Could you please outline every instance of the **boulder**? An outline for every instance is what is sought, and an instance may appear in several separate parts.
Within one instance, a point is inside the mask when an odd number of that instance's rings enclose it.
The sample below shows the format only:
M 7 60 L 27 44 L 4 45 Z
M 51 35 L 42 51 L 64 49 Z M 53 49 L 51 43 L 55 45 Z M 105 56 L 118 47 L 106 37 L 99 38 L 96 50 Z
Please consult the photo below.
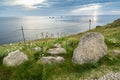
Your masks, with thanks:
M 38 46 L 32 49 L 35 51 L 41 51 L 42 50 L 40 46 L 39 48 Z
M 57 43 L 53 45 L 55 46 L 53 47 L 57 48 L 61 48 L 61 44 Z
M 24 62 L 25 61 L 29 60 L 28 59 L 27 55 L 26 55 L 18 50 L 17 50 L 13 52 L 11 52 L 7 55 L 9 56 L 6 56 L 3 60 L 3 64 L 7 65 L 8 66 L 13 66 L 18 65 Z
M 116 55 L 120 54 L 120 50 L 114 50 L 111 52 L 115 55 Z
M 54 49 L 49 49 L 47 52 L 47 53 L 55 55 L 53 54 L 65 54 L 66 52 L 67 51 L 63 48 L 52 48 Z
M 55 57 L 49 56 L 47 57 L 42 57 L 41 59 L 42 63 L 47 64 L 62 63 L 64 62 L 64 58 L 59 56 Z
M 114 73 L 116 72 L 109 72 L 111 73 L 106 73 L 108 74 L 104 75 L 97 80 L 120 80 L 120 72 Z
M 86 34 L 81 37 L 83 38 L 81 38 L 77 48 L 74 50 L 72 60 L 73 62 L 78 64 L 91 63 L 97 62 L 99 59 L 106 55 L 108 51 L 107 48 L 106 44 L 104 42 L 104 37 L 101 33 L 95 32 L 88 32 L 90 33 L 86 33 Z

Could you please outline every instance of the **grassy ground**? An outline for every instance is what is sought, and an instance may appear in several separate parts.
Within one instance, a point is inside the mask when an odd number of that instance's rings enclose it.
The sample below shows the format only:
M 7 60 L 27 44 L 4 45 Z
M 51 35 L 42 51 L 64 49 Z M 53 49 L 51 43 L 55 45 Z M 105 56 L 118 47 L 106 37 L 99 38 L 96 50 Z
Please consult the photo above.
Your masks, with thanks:
M 23 43 L 20 43 L 4 45 L 0 46 L 0 80 L 83 80 L 87 78 L 90 79 L 90 78 L 95 79 L 97 79 L 108 72 L 113 71 L 115 72 L 120 71 L 120 55 L 116 56 L 112 54 L 112 50 L 116 50 L 114 49 L 120 50 L 120 21 L 118 20 L 110 24 L 104 25 L 106 26 L 99 27 L 95 29 L 82 33 L 74 35 L 68 36 L 70 37 L 65 37 L 57 39 L 51 39 L 39 40 L 31 42 L 27 42 L 26 46 L 23 46 Z M 108 54 L 97 62 L 98 63 L 91 63 L 80 65 L 72 63 L 72 61 L 71 60 L 74 49 L 77 47 L 79 40 L 83 34 L 87 33 L 88 32 L 98 32 L 102 33 L 105 37 L 105 41 L 108 47 Z M 47 56 L 47 50 L 52 47 L 55 43 L 59 43 L 67 50 L 67 54 L 63 55 L 60 56 L 63 56 L 65 58 L 65 62 L 62 64 L 54 64 L 50 65 L 46 64 L 47 65 L 43 64 L 39 61 L 40 57 L 45 56 Z M 27 61 L 24 63 L 18 66 L 12 67 L 8 67 L 2 64 L 2 61 L 3 59 L 8 53 L 18 49 L 19 49 L 23 52 L 28 55 L 29 59 L 29 61 Z M 42 50 L 41 52 L 36 52 L 31 49 L 37 46 L 39 46 L 43 49 Z

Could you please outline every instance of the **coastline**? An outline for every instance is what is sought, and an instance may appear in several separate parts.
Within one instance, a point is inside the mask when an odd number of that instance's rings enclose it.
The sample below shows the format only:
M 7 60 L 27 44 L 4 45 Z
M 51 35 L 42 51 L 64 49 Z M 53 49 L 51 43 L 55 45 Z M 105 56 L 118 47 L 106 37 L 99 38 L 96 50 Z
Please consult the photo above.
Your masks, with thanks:
M 120 66 L 119 68 L 120 62 L 120 57 L 119 53 L 116 57 L 113 53 L 113 50 L 120 50 L 120 30 L 120 21 L 119 19 L 111 23 L 107 24 L 101 27 L 98 27 L 89 31 L 88 31 L 74 35 L 71 35 L 66 37 L 50 39 L 36 40 L 38 41 L 28 42 L 24 47 L 24 44 L 23 43 L 19 43 L 11 44 L 0 46 L 0 69 L 1 79 L 6 80 L 10 79 L 15 80 L 17 79 L 18 80 L 24 79 L 28 80 L 32 78 L 32 79 L 37 80 L 41 79 L 44 80 L 48 79 L 51 80 L 62 79 L 62 80 L 66 79 L 75 80 L 94 79 L 98 79 L 102 76 L 112 71 L 113 72 L 120 72 Z M 81 37 L 82 36 L 88 32 L 100 32 L 105 38 L 105 43 L 107 44 L 108 48 L 108 54 L 97 62 L 96 63 L 92 63 L 84 64 L 80 65 L 72 63 L 71 60 L 73 53 L 74 49 L 76 48 Z M 48 56 L 47 51 L 48 49 L 53 48 L 54 43 L 55 44 L 57 43 L 61 44 L 63 48 L 67 50 L 67 53 L 64 55 L 60 55 L 65 58 L 65 62 L 62 64 L 54 64 L 50 65 L 46 64 L 42 64 L 39 60 L 42 56 Z M 25 53 L 29 58 L 29 60 L 22 64 L 18 66 L 14 67 L 7 67 L 7 66 L 3 64 L 3 58 L 9 54 L 10 52 L 18 50 L 19 50 Z M 32 49 L 36 47 L 41 47 L 42 49 L 42 51 L 37 51 L 39 52 L 32 51 L 34 50 Z
M 119 17 L 119 16 L 116 15 L 112 16 L 113 15 L 108 16 L 104 15 L 100 16 L 96 16 L 92 17 L 88 16 L 86 17 L 81 15 L 81 16 L 72 17 L 72 16 L 65 17 L 65 18 L 63 17 L 59 19 L 49 19 L 49 17 L 45 18 L 42 19 L 38 17 L 25 19 L 26 18 L 17 19 L 11 18 L 7 19 L 6 17 L 6 19 L 2 18 L 2 20 L 0 17 L 1 22 L 0 23 L 1 25 L 0 26 L 2 27 L 0 31 L 0 42 L 1 44 L 8 43 L 18 42 L 23 40 L 22 37 L 21 25 L 25 30 L 24 29 L 25 33 L 25 36 L 26 40 L 30 40 L 41 39 L 42 37 L 42 33 L 44 33 L 44 37 L 45 35 L 46 37 L 47 33 L 50 38 L 52 33 L 53 35 L 54 33 L 54 37 L 58 37 L 58 33 L 59 35 L 63 33 L 63 32 L 68 34 L 69 35 L 73 34 L 77 34 L 81 32 L 85 31 L 89 29 L 89 19 L 93 20 L 92 21 L 91 25 L 91 29 L 92 29 L 99 25 L 103 26 L 103 25 L 111 22 Z M 97 21 L 93 22 L 94 18 Z M 19 31 L 16 31 L 17 30 Z M 14 32 L 15 31 L 17 32 Z M 64 37 L 64 34 L 63 35 Z

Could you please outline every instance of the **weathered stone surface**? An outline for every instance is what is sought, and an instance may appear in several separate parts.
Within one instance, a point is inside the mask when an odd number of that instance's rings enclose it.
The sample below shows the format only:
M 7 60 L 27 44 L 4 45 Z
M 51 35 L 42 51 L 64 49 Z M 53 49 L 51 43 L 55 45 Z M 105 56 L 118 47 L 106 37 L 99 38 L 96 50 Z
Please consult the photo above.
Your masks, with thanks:
M 8 66 L 13 66 L 18 65 L 22 63 L 27 60 L 28 60 L 28 59 L 27 55 L 26 55 L 18 50 L 15 51 L 10 53 L 9 52 L 8 56 L 6 56 L 3 60 L 3 64 L 7 65 Z
M 33 48 L 34 51 L 41 51 L 42 49 L 41 48 L 37 46 L 38 47 Z
M 41 59 L 42 63 L 47 64 L 60 63 L 64 62 L 64 58 L 59 56 L 55 57 L 50 56 L 46 57 L 42 57 Z
M 98 80 L 120 80 L 120 72 L 114 73 L 115 72 L 111 72 L 99 78 Z
M 78 46 L 74 51 L 72 59 L 73 61 L 74 62 L 78 64 L 80 64 L 92 62 L 96 62 L 105 55 L 106 55 L 108 51 L 107 48 L 107 47 L 104 42 L 104 36 L 101 34 L 97 32 L 91 32 L 89 33 L 85 33 L 87 34 L 83 35 L 80 41 Z
M 63 48 L 52 48 L 54 49 L 49 49 L 47 52 L 47 53 L 52 54 L 65 54 L 66 52 L 67 51 Z
M 57 43 L 53 45 L 55 46 L 53 47 L 57 48 L 61 48 L 61 44 Z
M 120 50 L 113 50 L 112 54 L 113 53 L 115 55 L 116 55 L 120 54 Z

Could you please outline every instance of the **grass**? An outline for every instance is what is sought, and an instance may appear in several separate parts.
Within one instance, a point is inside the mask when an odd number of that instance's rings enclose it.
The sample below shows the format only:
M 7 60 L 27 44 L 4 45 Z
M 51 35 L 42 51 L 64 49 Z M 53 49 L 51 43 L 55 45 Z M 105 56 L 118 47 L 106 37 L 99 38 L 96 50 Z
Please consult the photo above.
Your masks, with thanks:
M 116 21 L 114 22 L 101 27 L 88 31 L 74 35 L 69 36 L 56 39 L 47 39 L 39 40 L 31 42 L 27 42 L 26 46 L 22 45 L 24 44 L 22 43 L 9 44 L 0 46 L 0 80 L 83 80 L 88 78 L 88 79 L 92 78 L 93 79 L 97 79 L 101 76 L 108 72 L 113 71 L 115 72 L 120 71 L 120 54 L 117 56 L 116 56 L 112 54 L 112 50 L 116 49 L 120 50 L 120 21 Z M 72 55 L 75 48 L 77 47 L 79 40 L 81 37 L 83 35 L 88 32 L 98 32 L 102 33 L 105 37 L 105 43 L 107 44 L 108 48 L 108 54 L 102 58 L 96 63 L 89 63 L 80 65 L 76 64 L 73 63 L 71 59 L 72 59 Z M 59 56 L 63 56 L 65 58 L 65 62 L 61 64 L 51 64 L 53 65 L 47 64 L 43 64 L 39 61 L 40 57 L 44 56 L 48 56 L 47 51 L 50 47 L 51 49 L 55 43 L 60 43 L 64 49 L 65 48 L 67 50 L 67 54 L 61 55 Z M 3 58 L 10 52 L 16 50 L 18 49 L 28 55 L 29 59 L 29 60 L 24 63 L 14 67 L 8 67 L 3 64 L 2 63 Z M 33 48 L 37 46 L 40 46 L 42 49 L 42 51 L 38 52 L 33 51 Z

